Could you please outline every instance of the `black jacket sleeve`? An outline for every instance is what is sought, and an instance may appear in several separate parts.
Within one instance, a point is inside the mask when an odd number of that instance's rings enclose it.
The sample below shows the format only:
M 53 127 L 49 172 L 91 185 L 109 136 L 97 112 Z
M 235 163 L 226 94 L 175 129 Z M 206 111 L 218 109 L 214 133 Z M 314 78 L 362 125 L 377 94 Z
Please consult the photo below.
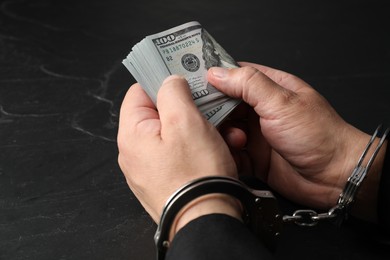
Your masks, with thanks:
M 196 219 L 190 222 L 177 233 L 172 242 L 166 256 L 166 260 L 173 260 L 184 259 L 188 260 L 197 259 L 202 259 L 206 260 L 211 259 L 216 260 L 221 259 L 225 260 L 236 259 L 244 260 L 261 259 L 273 259 L 272 255 L 256 237 L 251 232 L 245 225 L 235 218 L 221 214 L 211 214 Z M 381 233 L 385 233 L 384 237 L 388 242 L 390 238 L 390 146 L 387 150 L 381 176 L 378 200 L 378 217 Z
M 195 219 L 182 228 L 175 236 L 167 253 L 166 258 L 168 260 L 184 259 L 189 260 L 196 259 L 209 260 L 216 260 L 220 259 L 226 260 L 235 259 L 246 260 L 273 259 L 271 254 L 264 246 L 244 224 L 235 218 L 221 214 L 211 214 Z

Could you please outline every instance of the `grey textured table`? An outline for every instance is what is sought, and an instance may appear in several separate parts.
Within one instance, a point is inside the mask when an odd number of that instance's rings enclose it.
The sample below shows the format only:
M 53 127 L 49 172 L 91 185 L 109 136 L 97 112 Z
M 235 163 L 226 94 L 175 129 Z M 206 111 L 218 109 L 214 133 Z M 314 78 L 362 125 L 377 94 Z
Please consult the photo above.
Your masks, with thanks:
M 120 104 L 125 93 L 134 80 L 121 63 L 133 45 L 147 35 L 193 20 L 199 21 L 236 60 L 256 62 L 291 72 L 304 79 L 324 95 L 346 120 L 364 131 L 371 133 L 380 122 L 390 124 L 390 67 L 389 12 L 384 1 L 262 1 L 205 1 L 201 0 L 191 1 L 78 1 L 21 0 L 17 1 L 0 1 L 0 259 L 153 259 L 155 253 L 152 237 L 156 227 L 129 190 L 117 165 L 116 136 Z M 303 229 L 292 226 L 287 227 L 276 253 L 276 259 L 390 259 L 389 246 L 377 245 L 367 233 L 370 228 L 351 223 L 340 229 L 325 223 L 311 229 Z M 286 201 L 285 212 L 295 206 Z

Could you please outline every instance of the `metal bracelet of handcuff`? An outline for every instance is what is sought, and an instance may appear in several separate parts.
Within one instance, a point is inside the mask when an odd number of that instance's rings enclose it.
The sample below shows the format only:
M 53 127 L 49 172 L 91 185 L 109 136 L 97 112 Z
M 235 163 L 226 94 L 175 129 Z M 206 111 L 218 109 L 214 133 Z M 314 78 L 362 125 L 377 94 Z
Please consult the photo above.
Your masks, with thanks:
M 270 250 L 274 249 L 277 243 L 277 239 L 281 233 L 284 223 L 294 223 L 300 226 L 313 226 L 322 220 L 331 219 L 335 220 L 339 225 L 346 218 L 349 207 L 353 201 L 357 190 L 370 168 L 389 132 L 389 128 L 386 129 L 366 166 L 362 166 L 362 162 L 371 146 L 378 134 L 382 126 L 380 125 L 375 131 L 358 161 L 357 165 L 352 172 L 342 193 L 341 193 L 337 204 L 327 212 L 323 213 L 318 213 L 314 210 L 308 209 L 295 211 L 292 215 L 282 215 L 278 206 L 277 200 L 270 190 L 256 190 L 252 189 L 239 180 L 227 177 L 215 176 L 211 176 L 194 180 L 177 190 L 168 200 L 163 210 L 154 238 L 157 250 L 157 259 L 161 260 L 165 258 L 165 254 L 169 247 L 169 237 L 170 229 L 178 212 L 187 204 L 193 200 L 207 194 L 219 193 L 233 196 L 241 202 L 243 209 L 243 221 L 247 226 Z

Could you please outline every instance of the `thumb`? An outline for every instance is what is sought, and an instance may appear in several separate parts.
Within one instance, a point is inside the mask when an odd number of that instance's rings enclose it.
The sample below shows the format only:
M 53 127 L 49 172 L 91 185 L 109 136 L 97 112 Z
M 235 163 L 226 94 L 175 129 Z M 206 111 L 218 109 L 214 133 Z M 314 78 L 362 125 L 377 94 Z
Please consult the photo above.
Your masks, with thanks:
M 214 67 L 208 70 L 208 81 L 219 90 L 232 97 L 239 98 L 243 100 L 255 109 L 256 113 L 261 117 L 266 118 L 272 118 L 276 116 L 275 112 L 288 108 L 287 106 L 292 105 L 298 96 L 296 93 L 279 85 L 257 69 L 252 67 L 247 67 L 228 69 L 218 67 Z
M 174 137 L 173 133 L 179 135 L 190 134 L 191 130 L 197 128 L 197 124 L 201 124 L 204 125 L 206 119 L 202 115 L 195 104 L 192 98 L 190 88 L 186 80 L 182 77 L 174 75 L 165 79 L 158 93 L 157 100 L 157 107 L 159 114 L 162 127 L 161 134 L 164 139 L 164 132 L 166 137 L 170 136 Z

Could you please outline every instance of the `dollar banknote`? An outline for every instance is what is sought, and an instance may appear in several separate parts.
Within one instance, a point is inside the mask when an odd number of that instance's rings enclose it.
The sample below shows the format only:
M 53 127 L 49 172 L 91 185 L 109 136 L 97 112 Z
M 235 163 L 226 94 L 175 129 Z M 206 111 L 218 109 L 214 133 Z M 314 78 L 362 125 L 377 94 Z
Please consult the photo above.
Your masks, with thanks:
M 185 77 L 191 90 L 193 100 L 205 117 L 212 123 L 217 126 L 226 118 L 239 103 L 240 101 L 228 97 L 211 85 L 207 80 L 207 70 L 211 67 L 216 66 L 228 68 L 239 67 L 235 61 L 198 22 L 194 21 L 170 29 L 162 32 L 147 36 L 141 41 L 134 46 L 129 54 L 122 62 L 139 83 L 155 104 L 158 91 L 164 79 L 170 75 L 176 74 Z

